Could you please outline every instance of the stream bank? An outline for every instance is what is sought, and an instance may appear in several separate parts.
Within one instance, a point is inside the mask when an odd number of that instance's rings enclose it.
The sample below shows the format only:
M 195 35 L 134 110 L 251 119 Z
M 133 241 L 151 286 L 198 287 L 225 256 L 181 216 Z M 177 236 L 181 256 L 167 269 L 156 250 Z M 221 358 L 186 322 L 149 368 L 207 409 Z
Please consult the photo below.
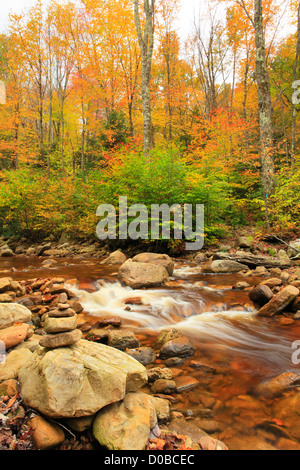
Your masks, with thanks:
M 162 418 L 160 426 L 180 435 L 185 435 L 200 441 L 202 431 L 212 438 L 222 442 L 230 449 L 299 449 L 296 413 L 298 392 L 297 381 L 287 375 L 280 390 L 273 395 L 265 392 L 261 385 L 285 373 L 298 375 L 299 366 L 293 364 L 291 357 L 291 344 L 299 339 L 300 331 L 296 312 L 289 312 L 270 318 L 257 316 L 257 309 L 249 297 L 250 290 L 261 283 L 274 278 L 275 274 L 281 281 L 281 286 L 272 286 L 275 291 L 282 288 L 290 282 L 296 282 L 297 265 L 285 269 L 275 268 L 248 270 L 248 272 L 226 273 L 202 272 L 207 260 L 198 263 L 184 259 L 176 259 L 173 274 L 165 286 L 147 289 L 133 289 L 120 283 L 117 276 L 119 265 L 100 264 L 98 259 L 54 258 L 55 263 L 51 266 L 45 266 L 46 257 L 28 257 L 20 255 L 3 259 L 1 263 L 2 276 L 8 276 L 26 288 L 39 280 L 41 286 L 23 296 L 17 295 L 14 301 L 20 302 L 25 298 L 35 302 L 29 308 L 33 314 L 41 319 L 41 309 L 48 305 L 43 303 L 40 289 L 50 280 L 58 280 L 64 288 L 74 296 L 74 300 L 84 309 L 78 312 L 78 327 L 90 342 L 106 343 L 118 335 L 110 332 L 130 331 L 139 342 L 139 348 L 149 348 L 156 353 L 151 362 L 145 365 L 146 369 L 169 369 L 173 378 L 165 379 L 176 383 L 167 391 L 160 388 L 153 389 L 153 382 L 144 385 L 142 392 L 168 401 L 170 408 L 169 418 Z M 154 346 L 160 331 L 171 328 L 178 331 L 196 347 L 192 354 L 185 357 L 161 357 L 159 352 Z M 65 440 L 57 448 L 88 447 L 97 445 L 87 429 L 78 433 L 64 423 Z M 136 346 L 128 348 L 139 352 Z M 187 444 L 179 442 L 178 446 Z

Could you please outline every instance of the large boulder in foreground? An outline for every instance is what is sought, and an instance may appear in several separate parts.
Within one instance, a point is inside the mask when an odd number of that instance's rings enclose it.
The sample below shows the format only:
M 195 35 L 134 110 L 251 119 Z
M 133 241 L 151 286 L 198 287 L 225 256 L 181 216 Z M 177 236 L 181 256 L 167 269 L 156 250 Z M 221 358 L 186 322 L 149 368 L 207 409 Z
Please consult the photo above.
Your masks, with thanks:
M 12 326 L 15 322 L 28 323 L 30 322 L 32 315 L 31 311 L 27 308 L 22 305 L 14 303 L 9 304 L 5 303 L 0 303 L 0 329 L 6 328 Z
M 174 267 L 174 263 L 170 257 L 166 254 L 160 254 L 156 253 L 146 252 L 147 253 L 142 253 L 137 255 L 132 258 L 132 261 L 136 262 L 157 264 L 162 266 L 165 267 L 168 272 L 169 276 L 173 274 Z
M 164 266 L 149 263 L 145 263 L 135 262 L 131 260 L 128 260 L 120 267 L 118 275 L 119 279 L 126 285 L 134 289 L 137 289 L 145 287 L 158 287 L 169 281 L 169 276 L 167 271 Z
M 125 353 L 105 345 L 82 340 L 70 347 L 51 350 L 40 347 L 32 354 L 31 359 L 19 370 L 19 376 L 21 387 L 21 394 L 26 404 L 47 416 L 55 418 L 88 416 L 93 414 L 108 405 L 122 400 L 127 392 L 135 392 L 147 382 L 147 371 L 142 365 Z
M 96 415 L 93 425 L 93 432 L 94 436 L 102 446 L 104 446 L 110 450 L 123 450 L 130 451 L 144 450 L 150 435 L 150 431 L 157 423 L 157 405 L 161 402 L 165 401 L 143 393 L 129 393 L 121 403 L 116 403 L 105 408 Z
M 295 298 L 299 295 L 299 289 L 293 286 L 289 285 L 277 294 L 265 305 L 258 311 L 258 316 L 266 316 L 271 317 L 282 312 L 286 307 L 292 303 Z

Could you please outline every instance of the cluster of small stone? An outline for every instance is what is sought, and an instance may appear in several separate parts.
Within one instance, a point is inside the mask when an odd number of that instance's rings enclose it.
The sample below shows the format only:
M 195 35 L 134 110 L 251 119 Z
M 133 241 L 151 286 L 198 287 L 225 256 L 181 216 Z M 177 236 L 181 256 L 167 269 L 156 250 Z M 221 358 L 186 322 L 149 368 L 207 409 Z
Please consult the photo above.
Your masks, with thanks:
M 57 348 L 65 346 L 70 346 L 78 342 L 82 337 L 82 332 L 77 327 L 77 313 L 72 309 L 68 303 L 59 303 L 49 311 L 45 319 L 43 327 L 46 334 L 42 336 L 39 344 L 44 347 L 49 348 Z

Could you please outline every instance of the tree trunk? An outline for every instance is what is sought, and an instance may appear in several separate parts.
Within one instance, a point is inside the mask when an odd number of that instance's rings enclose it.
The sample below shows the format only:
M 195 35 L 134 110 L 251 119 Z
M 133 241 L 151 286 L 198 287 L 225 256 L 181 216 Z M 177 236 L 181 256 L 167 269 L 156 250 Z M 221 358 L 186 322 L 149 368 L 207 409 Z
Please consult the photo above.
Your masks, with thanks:
M 243 85 L 244 90 L 243 107 L 243 117 L 246 123 L 247 120 L 247 105 L 248 91 L 248 87 L 247 82 L 248 84 L 249 66 L 249 50 L 247 49 L 246 63 L 244 76 Z
M 19 167 L 18 155 L 18 151 L 19 133 L 19 116 L 20 110 L 20 106 L 19 102 L 16 106 L 15 115 L 16 116 L 15 120 L 14 139 L 14 148 L 12 158 L 12 169 L 16 171 Z
M 144 153 L 147 158 L 152 147 L 152 131 L 151 108 L 150 85 L 151 72 L 154 43 L 154 13 L 155 0 L 144 0 L 144 12 L 145 20 L 144 31 L 142 31 L 139 8 L 139 0 L 134 0 L 134 10 L 135 22 L 141 54 L 142 70 L 142 95 L 143 111 L 144 133 Z
M 133 113 L 133 100 L 131 97 L 128 102 L 128 109 L 129 123 L 129 127 L 130 135 L 133 139 L 134 135 L 134 130 Z
M 300 3 L 299 3 L 297 15 L 297 34 L 296 55 L 293 70 L 293 78 L 294 82 L 300 78 Z M 293 101 L 292 106 L 292 131 L 291 154 L 291 166 L 294 166 L 295 160 L 295 152 L 296 130 L 296 105 Z
M 50 157 L 52 149 L 53 139 L 53 100 L 52 77 L 52 60 L 51 45 L 50 40 L 51 36 L 50 23 L 48 25 L 48 44 L 49 66 L 49 108 L 48 127 L 49 125 L 48 132 L 48 144 L 47 167 L 47 174 L 48 178 L 50 177 L 50 173 L 51 163 Z
M 82 98 L 81 103 L 82 123 L 81 143 L 81 170 L 84 171 L 85 167 L 85 149 L 86 129 L 86 124 L 84 108 L 84 103 Z
M 267 67 L 265 48 L 265 38 L 263 22 L 262 0 L 255 0 L 255 7 L 254 24 L 255 32 L 256 54 L 256 74 L 258 90 L 259 110 L 261 152 L 262 184 L 266 206 L 266 216 L 268 225 L 268 198 L 274 194 L 274 170 L 273 147 L 272 109 L 271 105 L 270 82 Z

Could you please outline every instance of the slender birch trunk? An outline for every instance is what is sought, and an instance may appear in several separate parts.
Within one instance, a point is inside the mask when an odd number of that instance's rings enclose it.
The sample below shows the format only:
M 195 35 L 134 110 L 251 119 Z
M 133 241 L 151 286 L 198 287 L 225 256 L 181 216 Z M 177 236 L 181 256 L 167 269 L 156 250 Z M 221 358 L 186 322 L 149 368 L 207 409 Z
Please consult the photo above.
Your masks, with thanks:
M 260 131 L 261 151 L 261 162 L 262 184 L 266 209 L 266 219 L 269 227 L 269 219 L 268 212 L 269 202 L 269 197 L 273 195 L 275 190 L 274 179 L 274 175 L 275 171 L 274 167 L 273 148 L 273 138 L 272 115 L 270 85 L 270 81 L 267 66 L 264 29 L 263 22 L 263 15 L 262 0 L 255 0 L 254 28 L 255 30 L 256 57 L 256 74 L 258 90 L 259 112 Z
M 294 81 L 299 80 L 300 76 L 300 20 L 300 3 L 299 3 L 297 15 L 297 34 L 296 55 L 293 70 L 293 79 Z M 291 154 L 291 165 L 293 168 L 295 161 L 295 152 L 296 130 L 296 104 L 292 102 L 292 131 Z
M 144 0 L 144 15 L 145 19 L 144 26 L 144 31 L 142 31 L 139 0 L 134 0 L 134 15 L 139 44 L 141 51 L 142 73 L 142 93 L 143 111 L 144 133 L 144 153 L 147 158 L 152 147 L 152 130 L 151 107 L 150 85 L 152 61 L 154 45 L 154 34 L 155 0 Z

